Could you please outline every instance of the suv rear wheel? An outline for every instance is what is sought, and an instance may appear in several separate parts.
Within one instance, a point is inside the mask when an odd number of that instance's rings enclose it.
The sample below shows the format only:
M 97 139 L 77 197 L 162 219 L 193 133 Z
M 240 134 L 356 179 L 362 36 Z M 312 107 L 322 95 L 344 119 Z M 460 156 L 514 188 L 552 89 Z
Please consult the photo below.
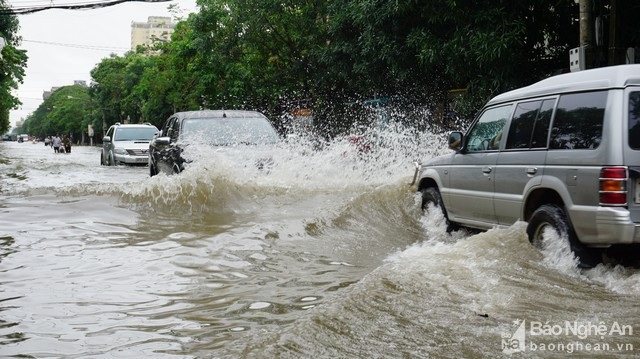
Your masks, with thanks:
M 431 204 L 435 207 L 440 209 L 444 216 L 447 226 L 447 232 L 449 233 L 452 231 L 457 229 L 457 225 L 449 221 L 446 210 L 443 203 L 440 193 L 438 189 L 434 187 L 428 187 L 421 190 L 422 194 L 422 210 L 425 211 L 428 209 L 429 204 Z
M 597 265 L 601 260 L 601 253 L 598 249 L 585 247 L 579 240 L 568 218 L 564 209 L 557 205 L 553 204 L 546 204 L 537 208 L 533 213 L 528 222 L 527 231 L 528 237 L 531 243 L 541 249 L 546 229 L 554 230 L 557 234 L 560 240 L 566 241 L 570 248 L 577 258 L 581 268 L 591 268 Z

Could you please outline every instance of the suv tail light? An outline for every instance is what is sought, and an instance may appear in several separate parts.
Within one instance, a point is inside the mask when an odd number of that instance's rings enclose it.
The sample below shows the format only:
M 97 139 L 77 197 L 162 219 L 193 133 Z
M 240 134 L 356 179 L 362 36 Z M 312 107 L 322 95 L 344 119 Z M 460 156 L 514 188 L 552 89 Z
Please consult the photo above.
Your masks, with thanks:
M 603 167 L 600 176 L 600 206 L 627 206 L 627 192 L 628 172 L 626 167 Z

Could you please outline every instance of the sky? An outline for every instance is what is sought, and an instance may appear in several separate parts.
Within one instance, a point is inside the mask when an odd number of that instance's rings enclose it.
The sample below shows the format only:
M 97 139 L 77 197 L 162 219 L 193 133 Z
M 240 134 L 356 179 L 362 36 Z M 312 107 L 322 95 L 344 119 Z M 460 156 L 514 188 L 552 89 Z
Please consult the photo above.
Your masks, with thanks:
M 11 127 L 15 126 L 16 122 L 26 117 L 43 102 L 43 91 L 60 86 L 72 85 L 75 80 L 85 80 L 88 85 L 91 81 L 90 71 L 103 59 L 113 53 L 121 55 L 130 50 L 131 38 L 131 21 L 144 22 L 150 16 L 172 16 L 168 9 L 169 4 L 177 5 L 181 10 L 178 16 L 186 18 L 190 12 L 197 12 L 196 0 L 176 0 L 160 3 L 130 2 L 96 10 L 46 10 L 32 14 L 18 15 L 20 25 L 19 34 L 23 40 L 20 48 L 27 50 L 28 60 L 24 81 L 14 93 L 22 103 L 20 109 L 10 111 Z M 7 0 L 8 4 L 15 7 L 33 6 L 51 4 L 58 5 L 80 3 L 76 0 Z

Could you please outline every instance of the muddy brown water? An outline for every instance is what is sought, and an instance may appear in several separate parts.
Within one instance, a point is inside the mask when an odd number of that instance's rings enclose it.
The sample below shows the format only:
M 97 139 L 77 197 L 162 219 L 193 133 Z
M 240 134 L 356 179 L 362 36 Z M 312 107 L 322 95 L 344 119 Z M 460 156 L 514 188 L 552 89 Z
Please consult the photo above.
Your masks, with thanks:
M 237 358 L 403 358 L 562 357 L 567 356 L 634 357 L 640 347 L 640 273 L 636 269 L 603 265 L 591 270 L 579 270 L 561 248 L 535 249 L 527 241 L 524 222 L 474 235 L 463 231 L 447 234 L 440 214 L 420 212 L 417 196 L 409 186 L 413 149 L 397 148 L 363 159 L 359 154 L 351 155 L 348 143 L 336 143 L 320 151 L 301 146 L 283 146 L 270 155 L 276 164 L 266 172 L 251 167 L 252 149 L 243 149 L 241 157 L 222 151 L 193 149 L 195 161 L 182 175 L 149 177 L 147 167 L 100 167 L 98 147 L 74 147 L 71 154 L 57 154 L 41 144 L 5 142 L 0 143 L 0 356 L 44 358 Z M 437 154 L 441 144 L 430 139 L 421 144 L 423 158 Z

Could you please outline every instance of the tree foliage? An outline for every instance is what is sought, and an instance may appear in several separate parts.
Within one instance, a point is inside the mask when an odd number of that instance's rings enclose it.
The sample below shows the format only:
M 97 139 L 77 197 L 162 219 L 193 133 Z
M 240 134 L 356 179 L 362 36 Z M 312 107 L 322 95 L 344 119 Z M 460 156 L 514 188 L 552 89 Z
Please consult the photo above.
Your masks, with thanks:
M 72 85 L 59 88 L 48 98 L 30 115 L 25 120 L 22 126 L 23 132 L 42 138 L 56 134 L 68 134 L 75 141 L 81 138 L 82 132 L 86 131 L 87 125 L 92 123 L 91 116 L 93 108 L 91 99 L 87 88 L 79 85 Z
M 348 88 L 353 92 L 372 90 L 388 94 L 443 92 L 455 88 L 466 88 L 469 102 L 473 107 L 500 91 L 531 83 L 566 67 L 566 56 L 570 43 L 577 38 L 577 23 L 573 20 L 577 14 L 577 6 L 572 0 L 548 1 L 537 0 L 519 1 L 467 1 L 451 0 L 432 2 L 405 0 L 390 1 L 369 0 L 363 1 L 332 2 L 330 10 L 330 31 L 331 43 L 323 53 L 323 61 L 333 72 L 329 79 L 338 79 L 339 88 Z
M 5 38 L 6 44 L 0 51 L 0 134 L 7 132 L 10 126 L 9 115 L 9 111 L 20 105 L 19 99 L 12 95 L 12 90 L 17 89 L 18 84 L 22 83 L 27 60 L 26 51 L 17 49 L 21 39 L 17 35 L 19 24 L 16 16 L 8 15 L 0 15 L 0 37 Z M 0 0 L 0 10 L 9 8 L 5 0 Z
M 97 116 L 107 125 L 128 118 L 133 122 L 150 122 L 160 126 L 172 112 L 208 108 L 239 108 L 260 110 L 275 118 L 303 100 L 310 104 L 319 118 L 333 116 L 335 125 L 348 120 L 336 108 L 345 108 L 356 99 L 392 97 L 424 105 L 440 104 L 450 89 L 466 89 L 457 109 L 470 114 L 491 96 L 499 92 L 531 83 L 566 68 L 568 48 L 576 45 L 578 8 L 573 0 L 477 1 L 446 0 L 434 2 L 407 0 L 348 0 L 339 2 L 283 0 L 199 0 L 200 11 L 179 23 L 171 42 L 157 44 L 151 49 L 105 59 L 91 72 L 95 83 L 90 91 L 99 108 Z

